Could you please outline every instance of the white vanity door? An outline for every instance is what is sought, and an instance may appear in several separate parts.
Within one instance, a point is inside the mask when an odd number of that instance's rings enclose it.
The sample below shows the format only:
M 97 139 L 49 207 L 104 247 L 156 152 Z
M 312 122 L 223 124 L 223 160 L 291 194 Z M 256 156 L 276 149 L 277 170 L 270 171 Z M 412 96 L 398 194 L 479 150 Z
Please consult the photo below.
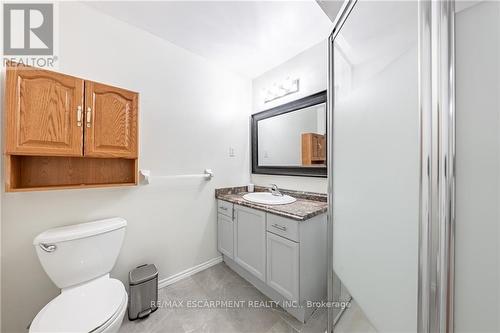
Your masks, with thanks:
M 234 237 L 235 244 L 234 258 L 235 262 L 260 279 L 265 282 L 266 278 L 266 213 L 245 207 L 235 205 L 234 212 L 235 212 Z
M 267 284 L 288 299 L 294 301 L 299 301 L 299 243 L 294 242 L 283 237 L 267 232 Z
M 233 220 L 232 218 L 225 215 L 218 213 L 218 250 L 223 254 L 227 256 L 233 260 L 233 239 L 234 235 Z

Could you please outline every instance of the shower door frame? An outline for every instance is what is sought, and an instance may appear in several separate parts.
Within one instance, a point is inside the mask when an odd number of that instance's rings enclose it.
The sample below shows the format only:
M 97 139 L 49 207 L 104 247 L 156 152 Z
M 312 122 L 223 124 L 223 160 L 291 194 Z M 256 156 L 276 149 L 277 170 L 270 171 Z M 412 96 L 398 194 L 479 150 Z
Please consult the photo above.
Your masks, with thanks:
M 417 313 L 417 332 L 454 332 L 454 259 L 455 237 L 455 53 L 455 0 L 442 0 L 438 1 L 418 0 L 418 25 L 419 129 L 419 213 L 419 219 Z M 334 41 L 336 37 L 358 0 L 345 0 L 335 20 L 333 30 L 328 40 L 328 88 L 327 121 L 329 133 L 333 133 L 334 91 Z M 333 239 L 334 226 L 333 215 L 333 186 L 334 180 L 333 135 L 328 135 L 328 212 L 327 216 L 328 244 L 328 302 L 334 302 Z M 333 307 L 328 307 L 328 332 L 334 332 L 334 324 Z

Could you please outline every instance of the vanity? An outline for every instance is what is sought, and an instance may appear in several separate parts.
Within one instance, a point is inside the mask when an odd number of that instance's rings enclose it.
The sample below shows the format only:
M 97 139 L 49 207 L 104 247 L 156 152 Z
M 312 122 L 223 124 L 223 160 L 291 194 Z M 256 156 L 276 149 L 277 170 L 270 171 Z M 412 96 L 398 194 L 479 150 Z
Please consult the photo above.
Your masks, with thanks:
M 232 269 L 296 318 L 305 323 L 316 308 L 307 302 L 324 301 L 327 295 L 327 236 L 326 214 L 327 208 L 326 195 L 314 193 L 290 191 L 281 191 L 286 195 L 296 199 L 293 203 L 269 205 L 246 200 L 242 197 L 247 194 L 246 187 L 216 189 L 218 213 L 218 250 L 222 253 L 224 262 Z M 255 190 L 256 194 L 269 192 L 267 188 L 257 186 Z
M 316 308 L 318 303 L 327 299 L 327 194 L 281 190 L 275 185 L 270 188 L 255 186 L 254 192 L 248 194 L 247 187 L 237 187 L 217 189 L 215 195 L 217 200 L 218 250 L 222 253 L 224 262 L 232 269 L 301 322 L 306 322 Z M 327 178 L 326 153 L 326 107 L 327 95 L 326 91 L 321 91 L 283 104 L 274 102 L 268 105 L 278 105 L 269 109 L 253 114 L 251 118 L 251 144 L 252 174 L 298 176 Z

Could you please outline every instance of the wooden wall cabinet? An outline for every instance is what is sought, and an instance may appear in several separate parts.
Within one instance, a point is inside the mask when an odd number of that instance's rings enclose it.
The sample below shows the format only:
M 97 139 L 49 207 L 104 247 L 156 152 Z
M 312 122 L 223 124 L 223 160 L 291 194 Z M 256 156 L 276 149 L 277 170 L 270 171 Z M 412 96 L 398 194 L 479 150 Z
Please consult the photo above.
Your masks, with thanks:
M 302 165 L 322 165 L 326 164 L 326 144 L 325 135 L 314 133 L 303 133 L 302 136 L 301 148 L 302 156 Z
M 21 191 L 131 185 L 137 185 L 138 133 L 138 93 L 50 71 L 9 63 L 6 70 L 5 129 L 6 192 Z
M 6 154 L 18 154 L 64 156 L 83 156 L 83 127 L 76 126 L 78 114 L 77 110 L 83 108 L 84 80 L 61 74 L 32 68 L 8 66 L 7 70 L 6 83 Z
M 110 157 L 133 158 L 137 158 L 137 118 L 138 94 L 122 89 L 102 84 L 89 81 L 85 81 L 85 108 L 86 112 L 85 116 L 86 120 L 85 135 L 85 156 L 94 157 Z

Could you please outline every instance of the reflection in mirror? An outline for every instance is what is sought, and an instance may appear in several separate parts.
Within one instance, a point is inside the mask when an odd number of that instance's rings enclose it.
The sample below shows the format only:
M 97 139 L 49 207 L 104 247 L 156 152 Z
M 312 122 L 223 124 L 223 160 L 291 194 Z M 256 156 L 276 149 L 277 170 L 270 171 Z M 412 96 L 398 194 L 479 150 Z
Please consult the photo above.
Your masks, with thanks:
M 326 92 L 321 92 L 254 115 L 252 117 L 252 159 L 253 173 L 317 176 L 326 177 Z
M 325 103 L 317 105 L 262 120 L 258 122 L 258 151 L 259 157 L 258 162 L 260 166 L 326 166 L 325 161 L 326 107 Z

